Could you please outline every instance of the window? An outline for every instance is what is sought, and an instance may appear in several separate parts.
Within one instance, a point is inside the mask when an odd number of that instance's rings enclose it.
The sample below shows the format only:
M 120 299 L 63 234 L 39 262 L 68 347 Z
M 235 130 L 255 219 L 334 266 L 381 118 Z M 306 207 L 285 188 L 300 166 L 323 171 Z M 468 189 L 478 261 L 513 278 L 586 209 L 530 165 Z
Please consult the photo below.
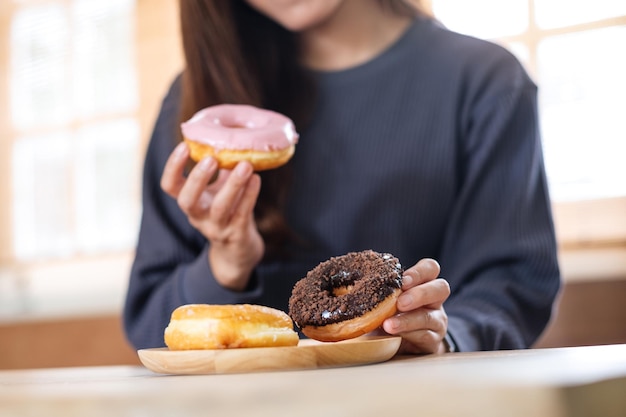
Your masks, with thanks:
M 1 0 L 0 5 L 0 188 L 0 234 L 0 320 L 92 314 L 118 314 L 123 303 L 138 226 L 140 207 L 140 181 L 144 151 L 162 99 L 169 84 L 182 66 L 176 1 L 166 0 Z
M 20 2 L 11 19 L 9 43 L 10 112 L 13 135 L 12 145 L 13 254 L 18 261 L 40 260 L 131 248 L 135 238 L 138 212 L 135 192 L 136 164 L 139 141 L 139 129 L 136 117 L 138 94 L 134 56 L 134 0 L 93 1 L 89 0 L 64 0 L 47 2 Z
M 543 144 L 551 195 L 555 202 L 575 201 L 626 196 L 626 165 L 621 161 L 626 153 L 626 124 L 621 120 L 626 112 L 626 54 L 626 2 L 619 0 L 597 0 L 593 2 L 578 0 L 480 0 L 469 2 L 462 0 L 432 0 L 433 12 L 448 28 L 467 34 L 499 42 L 510 49 L 526 66 L 539 85 L 539 94 Z

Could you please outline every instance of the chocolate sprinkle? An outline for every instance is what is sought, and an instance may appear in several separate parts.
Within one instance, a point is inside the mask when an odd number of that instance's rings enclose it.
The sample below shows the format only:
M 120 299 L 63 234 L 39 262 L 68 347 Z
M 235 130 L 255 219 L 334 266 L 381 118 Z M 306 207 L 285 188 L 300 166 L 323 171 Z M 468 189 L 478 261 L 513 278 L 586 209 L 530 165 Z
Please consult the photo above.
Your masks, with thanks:
M 307 326 L 320 326 L 352 319 L 370 311 L 397 289 L 401 287 L 403 270 L 399 260 L 390 254 L 383 254 L 370 250 L 359 252 L 354 252 L 341 256 L 332 258 L 320 264 L 312 270 L 302 279 L 295 284 L 289 302 L 289 314 L 299 328 Z

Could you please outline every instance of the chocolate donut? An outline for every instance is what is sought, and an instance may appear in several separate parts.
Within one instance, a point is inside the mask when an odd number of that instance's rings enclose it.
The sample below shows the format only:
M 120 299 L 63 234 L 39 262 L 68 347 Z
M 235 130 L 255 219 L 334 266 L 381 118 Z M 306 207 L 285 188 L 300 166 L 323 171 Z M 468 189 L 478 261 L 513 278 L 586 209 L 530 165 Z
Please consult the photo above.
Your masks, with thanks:
M 332 258 L 318 265 L 294 286 L 289 302 L 289 315 L 306 336 L 323 341 L 339 341 L 359 336 L 375 329 L 381 325 L 384 320 L 396 312 L 396 300 L 401 291 L 403 269 L 398 259 L 391 254 L 375 252 L 371 249 L 360 252 L 354 252 L 341 256 Z

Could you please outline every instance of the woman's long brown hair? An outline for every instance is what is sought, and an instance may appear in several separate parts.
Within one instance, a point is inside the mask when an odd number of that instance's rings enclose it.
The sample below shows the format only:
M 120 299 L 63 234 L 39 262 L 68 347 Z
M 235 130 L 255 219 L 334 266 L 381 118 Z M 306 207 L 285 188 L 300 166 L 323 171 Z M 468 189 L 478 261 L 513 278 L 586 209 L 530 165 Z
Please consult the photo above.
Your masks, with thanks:
M 291 117 L 300 133 L 307 124 L 314 102 L 314 85 L 307 72 L 299 63 L 299 51 L 295 35 L 255 10 L 243 0 L 179 0 L 183 47 L 186 65 L 182 75 L 182 91 L 180 121 L 188 120 L 197 110 L 220 103 L 248 104 L 277 111 Z M 275 170 L 262 172 L 262 186 L 255 210 L 255 218 L 258 228 L 266 243 L 266 256 L 276 255 L 292 235 L 283 216 L 283 212 L 290 175 L 290 163 Z M 416 10 L 407 2 L 399 0 L 380 0 L 394 12 L 415 14 Z

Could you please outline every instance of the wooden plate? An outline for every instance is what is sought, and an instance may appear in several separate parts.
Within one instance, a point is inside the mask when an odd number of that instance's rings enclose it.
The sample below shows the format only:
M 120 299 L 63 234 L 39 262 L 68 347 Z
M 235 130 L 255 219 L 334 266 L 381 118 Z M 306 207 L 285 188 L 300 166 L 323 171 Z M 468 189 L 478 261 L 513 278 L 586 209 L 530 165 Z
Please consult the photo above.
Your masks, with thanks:
M 308 369 L 360 365 L 382 362 L 390 359 L 399 350 L 401 337 L 364 337 L 333 343 L 318 342 L 313 340 L 301 340 L 297 346 L 287 347 L 249 348 L 210 350 L 171 351 L 166 348 L 143 349 L 138 351 L 139 358 L 145 367 L 157 373 L 172 374 L 218 374 L 262 371 Z

